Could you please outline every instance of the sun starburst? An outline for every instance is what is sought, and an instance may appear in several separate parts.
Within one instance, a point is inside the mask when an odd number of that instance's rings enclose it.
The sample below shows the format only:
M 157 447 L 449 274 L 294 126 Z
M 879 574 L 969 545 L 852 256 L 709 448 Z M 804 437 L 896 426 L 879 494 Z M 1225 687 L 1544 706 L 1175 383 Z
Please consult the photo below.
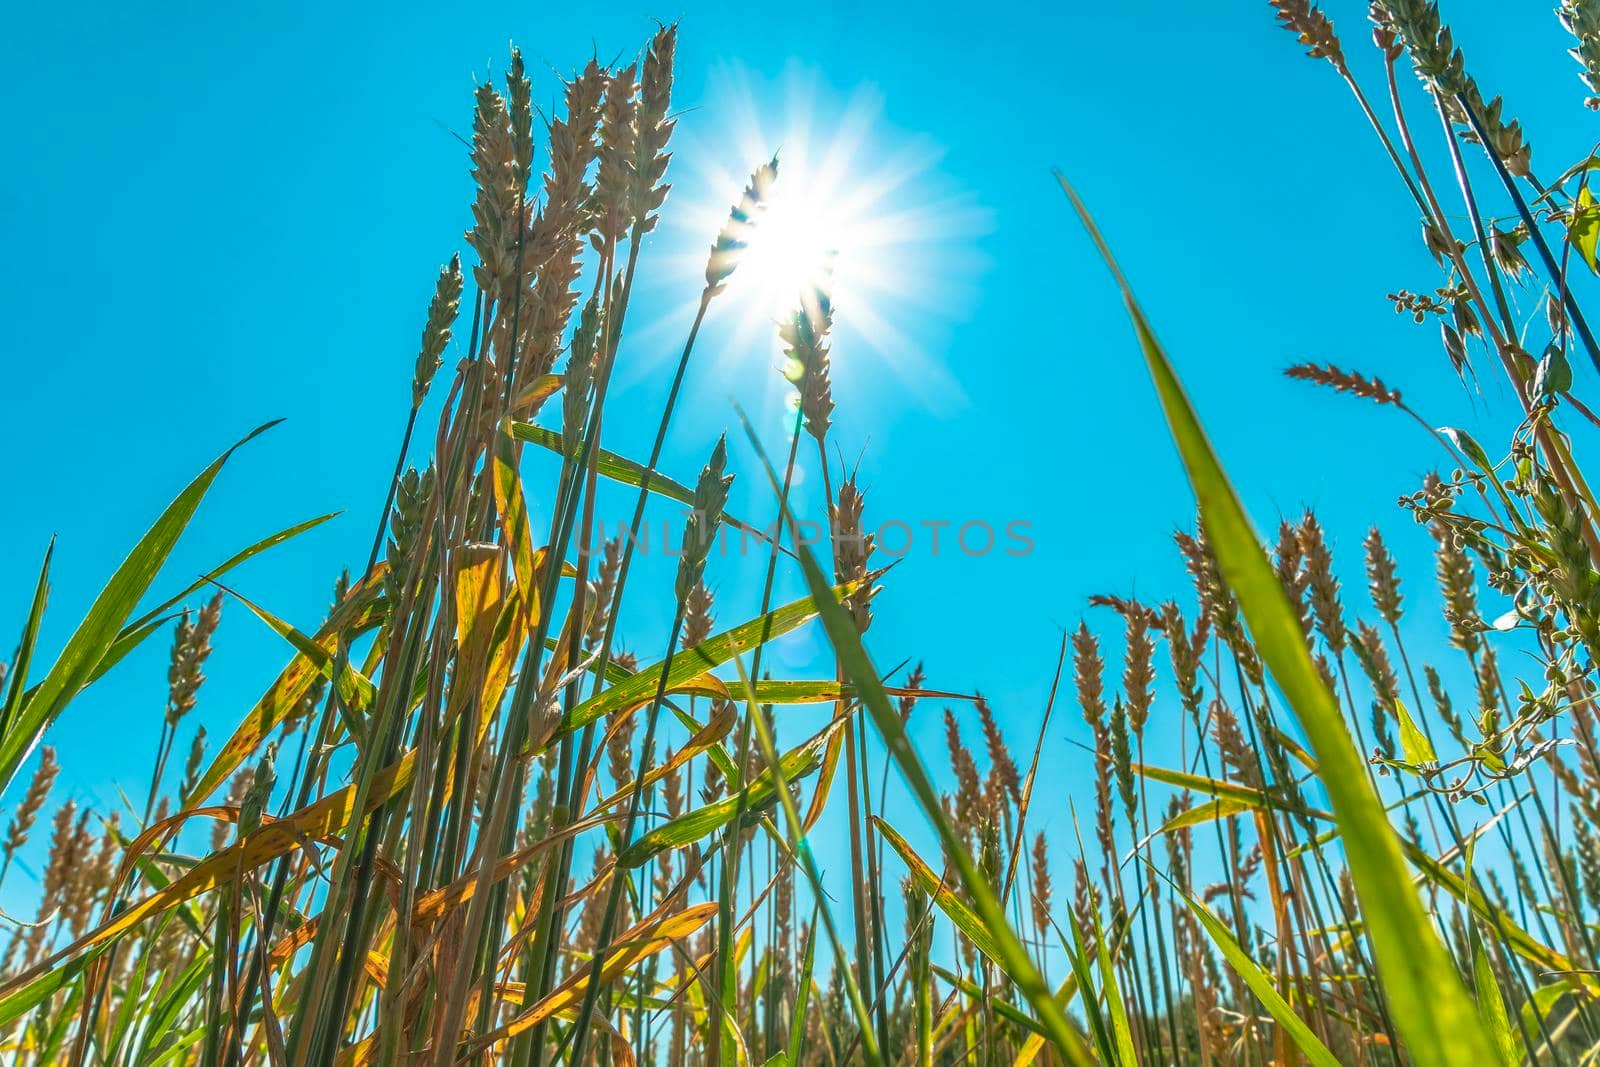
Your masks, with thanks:
M 695 236 L 681 235 L 687 261 L 702 254 L 704 236 L 716 232 L 755 164 L 777 151 L 780 175 L 717 309 L 728 333 L 716 356 L 730 374 L 736 363 L 748 367 L 751 352 L 777 353 L 776 323 L 792 313 L 806 291 L 826 285 L 835 308 L 835 375 L 845 386 L 870 389 L 883 383 L 885 369 L 929 407 L 949 409 L 964 403 L 959 383 L 929 352 L 929 331 L 941 329 L 963 306 L 983 265 L 973 241 L 989 229 L 988 215 L 937 170 L 942 153 L 930 140 L 893 130 L 884 119 L 881 97 L 868 87 L 841 96 L 814 73 L 793 64 L 775 86 L 739 67 L 714 72 L 708 93 L 722 137 L 681 146 L 676 154 L 693 172 L 678 185 L 690 203 L 676 216 Z

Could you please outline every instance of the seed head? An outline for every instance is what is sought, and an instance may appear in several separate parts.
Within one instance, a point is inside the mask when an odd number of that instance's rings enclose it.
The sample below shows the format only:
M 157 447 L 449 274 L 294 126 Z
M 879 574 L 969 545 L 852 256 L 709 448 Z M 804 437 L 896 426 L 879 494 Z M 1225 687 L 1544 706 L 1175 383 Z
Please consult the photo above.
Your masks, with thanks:
M 1309 362 L 1292 366 L 1283 371 L 1286 377 L 1307 381 L 1385 405 L 1401 405 L 1401 395 L 1399 391 L 1388 387 L 1379 379 L 1366 377 L 1358 372 L 1346 372 L 1331 364 L 1324 367 Z
M 714 622 L 712 594 L 701 579 L 692 589 L 686 603 L 684 628 L 682 643 L 685 648 L 693 648 L 703 643 L 710 635 Z
M 594 213 L 597 231 L 593 239 L 597 251 L 604 251 L 608 243 L 622 239 L 632 221 L 631 205 L 637 144 L 636 111 L 636 66 L 631 65 L 609 77 L 601 112 L 599 157 L 600 165 L 596 180 Z
M 241 839 L 253 832 L 260 826 L 264 814 L 270 804 L 272 792 L 276 782 L 275 761 L 277 746 L 274 742 L 266 747 L 252 774 L 249 785 L 240 803 L 239 832 Z
M 550 168 L 544 179 L 544 203 L 527 221 L 532 236 L 526 238 L 524 265 L 535 274 L 519 325 L 517 381 L 519 388 L 551 369 L 559 352 L 577 296 L 574 288 L 579 272 L 584 237 L 591 224 L 590 208 L 592 193 L 585 176 L 596 153 L 595 137 L 601 97 L 607 81 L 606 73 L 592 59 L 583 72 L 565 84 L 567 117 L 549 122 Z
M 820 443 L 830 427 L 834 405 L 831 393 L 831 381 L 827 336 L 832 326 L 832 309 L 830 297 L 825 283 L 802 295 L 801 305 L 780 328 L 779 333 L 785 349 L 784 375 L 798 388 L 800 409 L 804 416 L 806 428 Z
M 1080 929 L 1093 929 L 1097 926 L 1099 909 L 1096 894 L 1088 873 L 1087 863 L 1080 858 L 1074 861 L 1074 899 L 1073 903 L 1074 915 Z
M 1204 619 L 1199 620 L 1193 634 L 1188 630 L 1177 602 L 1169 601 L 1162 605 L 1160 625 L 1166 636 L 1170 653 L 1175 683 L 1183 706 L 1192 716 L 1198 713 L 1203 694 L 1199 684 L 1200 659 L 1208 640 L 1208 633 Z
M 1496 265 L 1506 274 L 1514 280 L 1519 280 L 1525 275 L 1531 272 L 1528 262 L 1519 249 L 1521 242 L 1527 238 L 1527 231 L 1520 225 L 1510 230 L 1493 229 L 1490 238 L 1491 252 Z
M 1519 122 L 1502 120 L 1502 102 L 1498 97 L 1485 105 L 1475 81 L 1465 72 L 1462 52 L 1454 46 L 1452 31 L 1440 21 L 1435 0 L 1374 0 L 1370 8 L 1373 21 L 1384 33 L 1393 35 L 1410 54 L 1418 77 L 1439 102 L 1454 125 L 1473 127 L 1468 112 L 1484 129 L 1490 143 L 1487 147 L 1498 155 L 1512 175 L 1525 178 L 1529 173 L 1531 149 L 1524 141 Z M 1479 141 L 1475 128 L 1470 128 L 1461 135 L 1468 141 Z
M 46 802 L 60 770 L 53 747 L 47 746 L 41 749 L 40 763 L 31 780 L 28 788 L 12 817 L 2 850 L 8 858 L 26 843 L 39 813 Z
M 585 637 L 586 643 L 592 648 L 597 648 L 603 642 L 609 614 L 613 607 L 613 601 L 622 552 L 622 538 L 620 535 L 605 544 L 593 598 L 594 605 Z
M 1456 531 L 1444 523 L 1436 523 L 1433 528 L 1437 541 L 1435 560 L 1436 577 L 1444 600 L 1446 621 L 1450 624 L 1452 644 L 1471 655 L 1475 655 L 1482 646 L 1481 631 L 1482 623 L 1478 608 L 1475 568 Z
M 590 398 L 594 381 L 598 339 L 600 335 L 602 314 L 597 292 L 585 305 L 572 341 L 568 363 L 563 379 L 562 439 L 564 451 L 569 456 L 576 456 L 590 404 Z
M 642 234 L 654 229 L 657 212 L 671 188 L 662 181 L 671 157 L 665 150 L 675 124 L 667 115 L 670 104 L 677 27 L 673 24 L 661 27 L 651 42 L 642 66 L 640 93 L 637 110 L 636 156 L 632 169 L 632 178 L 630 212 L 635 221 L 636 232 Z
M 537 231 L 541 237 L 537 246 L 552 243 L 557 236 L 576 228 L 587 191 L 584 176 L 596 153 L 595 135 L 600 116 L 600 103 L 609 79 L 597 62 L 591 60 L 582 72 L 564 84 L 564 94 L 567 113 L 565 119 L 556 118 L 549 124 L 550 169 L 545 176 L 544 212 Z
M 1373 526 L 1364 541 L 1369 589 L 1374 607 L 1385 622 L 1393 625 L 1398 623 L 1402 614 L 1402 596 L 1395 561 L 1389 552 L 1378 528 Z
M 210 641 L 219 622 L 223 594 L 219 590 L 192 621 L 187 612 L 176 625 L 168 672 L 169 694 L 166 716 L 168 726 L 174 726 L 196 706 L 198 690 L 205 680 L 203 667 L 212 650 Z
M 610 774 L 619 788 L 632 780 L 634 756 L 632 749 L 632 741 L 637 722 L 631 711 L 613 712 L 608 718 L 607 749 Z
M 1094 786 L 1096 803 L 1095 812 L 1095 827 L 1097 840 L 1102 854 L 1102 873 L 1108 875 L 1109 865 L 1114 862 L 1115 844 L 1112 797 L 1113 765 L 1114 761 L 1110 727 L 1101 721 L 1093 725 L 1095 764 Z
M 692 589 L 701 581 L 710 548 L 721 520 L 733 476 L 723 474 L 726 463 L 726 438 L 720 436 L 707 465 L 703 468 L 696 487 L 692 509 L 686 522 L 675 590 L 679 604 L 686 604 Z
M 78 869 L 84 857 L 79 853 L 80 840 L 79 822 L 88 818 L 88 811 L 83 812 L 80 820 L 77 804 L 69 799 L 58 808 L 54 817 L 49 855 L 42 879 L 41 912 L 63 905 L 65 890 L 78 873 Z
M 1138 610 L 1125 612 L 1125 658 L 1123 684 L 1127 697 L 1127 710 L 1128 724 L 1136 738 L 1142 736 L 1154 698 L 1153 645 L 1150 636 L 1152 617 L 1148 610 L 1138 606 Z
M 458 314 L 463 285 L 459 253 L 440 272 L 423 331 L 413 382 L 413 408 L 420 406 L 442 361 L 443 354 L 450 341 L 454 322 Z
M 835 582 L 858 582 L 862 584 L 845 598 L 845 605 L 850 611 L 858 631 L 864 633 L 872 622 L 871 599 L 877 590 L 865 583 L 868 572 L 869 559 L 875 548 L 874 536 L 863 531 L 864 496 L 853 474 L 840 485 L 837 499 L 832 508 L 832 533 L 834 540 Z
M 113 812 L 106 820 L 98 848 L 90 855 L 86 833 L 85 855 L 86 867 L 78 882 L 69 919 L 69 927 L 74 937 L 80 936 L 92 924 L 95 905 L 107 898 L 113 887 L 122 846 L 119 832 L 120 816 Z
M 1347 638 L 1340 599 L 1340 583 L 1333 573 L 1331 554 L 1327 546 L 1322 528 L 1313 513 L 1307 511 L 1300 525 L 1299 538 L 1309 590 L 1310 602 L 1318 630 L 1334 655 L 1338 655 L 1345 647 Z
M 1046 935 L 1050 927 L 1050 912 L 1052 888 L 1049 871 L 1047 842 L 1044 833 L 1040 832 L 1036 835 L 1033 847 L 1033 886 L 1032 915 L 1036 930 L 1041 937 Z
M 681 767 L 674 767 L 663 775 L 663 800 L 669 818 L 674 818 L 682 813 L 684 801 L 683 782 L 683 772 Z M 673 752 L 669 746 L 666 753 L 665 766 L 672 766 Z
M 1562 0 L 1556 12 L 1562 24 L 1576 40 L 1576 46 L 1568 52 L 1583 68 L 1580 78 L 1593 95 L 1586 100 L 1586 105 L 1592 109 L 1600 109 L 1600 3 L 1595 0 Z
M 522 52 L 513 46 L 506 78 L 509 120 L 511 133 L 514 165 L 514 177 L 519 198 L 525 194 L 531 173 L 533 148 L 532 135 L 531 83 L 526 74 Z
M 1084 719 L 1091 727 L 1098 728 L 1104 720 L 1106 711 L 1103 696 L 1103 681 L 1104 663 L 1099 651 L 1098 642 L 1085 623 L 1081 623 L 1072 640 L 1074 655 L 1074 674 L 1079 703 Z
M 419 475 L 415 468 L 408 469 L 398 484 L 390 520 L 390 535 L 387 545 L 388 570 L 385 575 L 385 585 L 392 613 L 399 611 L 407 574 L 417 547 L 427 509 L 431 501 L 434 485 L 434 471 L 431 465 Z
M 909 970 L 911 974 L 925 973 L 933 936 L 933 926 L 931 900 L 914 879 L 909 877 L 904 880 L 902 888 L 905 907 L 905 921 Z
M 1251 747 L 1246 740 L 1237 717 L 1231 709 L 1220 700 L 1213 700 L 1210 711 L 1213 724 L 1213 736 L 1224 764 L 1233 769 L 1241 780 L 1250 785 L 1260 785 L 1262 778 L 1259 763 Z
M 731 209 L 729 217 L 712 246 L 706 268 L 707 291 L 719 293 L 735 269 L 741 255 L 748 244 L 758 221 L 765 208 L 765 203 L 778 172 L 778 158 L 775 154 L 770 161 L 757 168 L 739 200 Z
M 202 725 L 197 727 L 186 762 L 180 796 L 189 797 L 198 784 L 205 749 L 206 731 Z
M 1309 640 L 1313 632 L 1314 623 L 1307 595 L 1309 584 L 1308 577 L 1303 565 L 1304 559 L 1297 525 L 1287 520 L 1282 520 L 1278 529 L 1278 540 L 1273 553 L 1274 570 L 1294 609 L 1303 634 Z
M 1392 708 L 1399 695 L 1397 676 L 1390 661 L 1381 636 L 1376 629 L 1367 623 L 1358 621 L 1353 647 L 1360 665 L 1372 684 L 1374 694 L 1385 708 Z
M 102 881 L 98 867 L 94 837 L 90 829 L 90 811 L 83 810 L 75 827 L 73 851 L 75 861 L 61 888 L 60 909 L 71 937 L 77 939 L 87 929 L 95 903 L 109 880 L 109 872 Z
M 1134 786 L 1127 708 L 1118 698 L 1113 705 L 1110 729 L 1111 753 L 1117 786 L 1130 826 L 1134 825 L 1138 796 Z
M 945 712 L 946 744 L 957 786 L 955 797 L 955 811 L 958 822 L 964 829 L 972 825 L 974 816 L 981 806 L 981 784 L 976 765 L 971 754 L 962 741 L 958 724 L 952 712 L 947 708 Z
M 476 282 L 481 290 L 497 299 L 507 294 L 515 264 L 515 248 L 520 184 L 517 177 L 516 150 L 505 100 L 490 84 L 486 83 L 477 88 L 471 156 L 477 193 L 473 207 L 474 225 L 465 237 L 478 255 L 480 262 L 474 269 Z
M 987 701 L 980 694 L 975 701 L 981 724 L 990 765 L 992 778 L 1014 805 L 1021 805 L 1021 778 Z
M 1341 47 L 1331 21 L 1316 5 L 1304 0 L 1269 0 L 1284 28 L 1296 34 L 1299 42 L 1307 46 L 1310 57 L 1327 59 L 1342 76 L 1348 73 Z
M 1262 677 L 1262 668 L 1259 656 L 1245 634 L 1240 618 L 1238 602 L 1222 578 L 1220 567 L 1205 535 L 1202 515 L 1196 525 L 1196 532 L 1193 536 L 1177 530 L 1174 536 L 1193 582 L 1201 615 L 1237 659 L 1248 680 L 1258 682 Z
M 578 955 L 592 953 L 597 946 L 604 919 L 606 888 L 614 868 L 610 851 L 604 845 L 596 848 L 593 860 L 593 875 L 590 888 L 584 900 L 578 926 L 574 932 L 569 946 L 572 951 L 568 964 L 570 968 L 576 968 Z
M 918 690 L 922 688 L 926 677 L 923 670 L 923 665 L 920 661 L 911 671 L 907 678 L 905 688 L 909 690 Z M 900 696 L 898 700 L 900 716 L 902 723 L 907 723 L 917 701 L 917 696 L 908 694 Z

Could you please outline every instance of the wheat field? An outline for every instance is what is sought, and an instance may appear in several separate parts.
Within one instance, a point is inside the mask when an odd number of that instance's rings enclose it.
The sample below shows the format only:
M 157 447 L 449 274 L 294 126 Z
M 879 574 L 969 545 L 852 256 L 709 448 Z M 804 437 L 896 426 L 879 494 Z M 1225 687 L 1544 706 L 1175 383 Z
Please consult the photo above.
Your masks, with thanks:
M 1 885 L 20 856 L 42 855 L 36 906 L 0 927 L 0 1050 L 15 1065 L 896 1064 L 1582 1065 L 1600 1061 L 1600 507 L 1581 466 L 1599 417 L 1577 392 L 1600 351 L 1583 309 L 1597 265 L 1600 209 L 1587 184 L 1600 156 L 1538 164 L 1511 107 L 1481 90 L 1434 2 L 1379 0 L 1335 24 L 1305 0 L 1272 0 L 1264 9 L 1324 71 L 1328 108 L 1354 105 L 1417 215 L 1438 286 L 1388 296 L 1415 323 L 1416 367 L 1469 388 L 1493 375 L 1516 405 L 1503 440 L 1442 426 L 1363 369 L 1295 361 L 1283 373 L 1422 427 L 1429 472 L 1345 561 L 1311 509 L 1260 530 L 1246 513 L 1203 426 L 1227 413 L 1196 410 L 1070 174 L 1058 174 L 1061 216 L 1080 220 L 1088 240 L 1052 254 L 1092 257 L 1109 269 L 1129 312 L 1126 358 L 1144 362 L 1197 508 L 1172 545 L 1191 582 L 1142 599 L 1105 595 L 1073 608 L 1044 715 L 1024 729 L 926 664 L 875 659 L 874 610 L 904 579 L 876 542 L 872 503 L 835 425 L 835 306 L 827 270 L 808 279 L 775 329 L 793 402 L 782 451 L 768 455 L 745 412 L 679 410 L 702 324 L 728 292 L 786 174 L 783 153 L 740 162 L 751 176 L 709 244 L 675 360 L 643 382 L 623 374 L 636 281 L 672 267 L 650 255 L 674 176 L 674 69 L 678 26 L 662 25 L 636 54 L 544 75 L 517 50 L 465 100 L 472 225 L 423 298 L 409 410 L 393 413 L 396 464 L 363 566 L 328 565 L 332 602 L 316 627 L 299 628 L 230 584 L 230 571 L 327 522 L 313 517 L 239 549 L 181 588 L 159 576 L 226 463 L 270 424 L 216 458 L 148 526 L 59 649 L 40 640 L 53 559 L 47 550 L 0 688 Z M 145 642 L 171 647 L 149 779 L 105 811 L 62 797 L 52 729 L 70 728 L 79 696 Z M 194 724 L 222 616 L 251 616 L 281 638 L 281 668 L 261 672 L 254 703 L 225 710 L 225 737 Z M 1560 0 L 1572 54 L 1535 60 L 1572 65 L 1600 110 L 1600 2 Z M 662 397 L 649 452 L 624 456 L 599 444 L 623 389 Z M 687 418 L 729 426 L 695 471 L 664 469 L 668 431 Z M 680 515 L 670 586 L 641 563 L 648 508 Z M 772 643 L 803 630 L 819 635 L 828 669 L 787 678 Z M 758 611 L 730 609 L 715 591 L 726 566 L 762 588 Z M 1045 739 L 1076 715 L 1094 742 L 1064 764 Z M 629 595 L 667 625 L 618 639 Z M 600 493 L 624 493 L 632 520 L 607 539 Z M 1404 573 L 1391 544 L 1425 543 L 1434 573 Z M 733 479 L 761 488 L 762 514 L 730 510 Z M 836 833 L 849 869 L 824 870 L 812 845 Z M 1377 83 L 1353 75 L 1345 49 L 1375 48 Z M 943 750 L 912 743 L 911 719 L 943 723 Z M 1092 805 L 1067 807 L 1063 776 L 1092 788 Z M 802 517 L 826 516 L 826 536 L 801 536 Z M 747 547 L 732 562 L 715 548 L 731 535 Z

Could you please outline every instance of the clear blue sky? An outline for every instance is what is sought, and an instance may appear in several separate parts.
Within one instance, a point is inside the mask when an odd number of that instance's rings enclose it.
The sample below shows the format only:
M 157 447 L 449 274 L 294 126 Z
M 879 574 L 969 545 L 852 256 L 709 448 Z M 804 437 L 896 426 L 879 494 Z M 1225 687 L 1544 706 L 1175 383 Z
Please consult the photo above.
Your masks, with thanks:
M 881 663 L 926 659 L 931 686 L 986 692 L 1021 745 L 1035 731 L 1060 635 L 1096 591 L 1163 597 L 1188 590 L 1168 535 L 1192 509 L 1118 300 L 1049 173 L 1061 166 L 1099 215 L 1262 528 L 1314 504 L 1335 536 L 1352 596 L 1360 589 L 1359 535 L 1374 520 L 1389 524 L 1418 600 L 1430 602 L 1425 540 L 1393 504 L 1436 459 L 1404 419 L 1281 379 L 1282 366 L 1312 357 L 1379 373 L 1431 418 L 1495 438 L 1511 403 L 1486 364 L 1481 398 L 1458 387 L 1433 334 L 1390 312 L 1384 292 L 1436 285 L 1410 203 L 1341 83 L 1276 26 L 1266 5 L 1140 2 L 1047 13 L 1023 4 L 974 18 L 963 5 L 689 6 L 679 9 L 481 3 L 468 13 L 406 2 L 313 13 L 301 5 L 24 5 L 0 45 L 8 118 L 0 177 L 0 320 L 4 320 L 6 504 L 0 530 L 0 627 L 11 642 L 49 536 L 60 535 L 46 643 L 52 654 L 124 551 L 185 481 L 245 430 L 274 417 L 288 421 L 236 457 L 177 552 L 160 588 L 171 588 L 269 530 L 335 508 L 348 515 L 237 574 L 239 589 L 307 628 L 320 618 L 336 565 L 361 563 L 388 477 L 431 279 L 469 224 L 467 159 L 450 131 L 467 129 L 473 79 L 502 68 L 508 40 L 557 69 L 638 49 L 658 18 L 682 18 L 675 106 L 682 108 L 672 201 L 705 201 L 704 175 L 749 170 L 730 133 L 747 110 L 779 130 L 793 83 L 810 84 L 814 130 L 869 113 L 866 171 L 883 159 L 919 158 L 896 202 L 950 207 L 949 231 L 902 283 L 923 297 L 877 306 L 901 336 L 880 352 L 845 302 L 836 349 L 839 448 L 861 462 L 872 516 L 1031 523 L 1036 550 L 1025 558 L 914 553 L 892 576 L 870 638 Z M 1454 2 L 1446 10 L 1476 76 L 1528 126 L 1541 173 L 1556 174 L 1596 137 L 1563 31 L 1541 3 L 1513 21 L 1499 4 Z M 141 790 L 165 697 L 165 636 L 84 697 L 52 731 L 72 794 L 111 805 L 116 785 Z M 691 267 L 711 235 L 666 226 L 643 258 L 649 278 L 626 346 L 615 448 L 642 452 L 699 281 Z M 666 467 L 687 478 L 732 416 L 730 393 L 758 412 L 776 405 L 769 339 L 741 336 L 731 306 L 709 325 Z M 222 737 L 281 665 L 286 651 L 240 608 L 228 608 L 197 715 Z M 1086 772 L 1076 709 L 1066 706 L 1045 752 L 1057 782 Z M 1329 5 L 1359 72 L 1377 89 L 1361 3 Z M 748 576 L 722 565 L 725 621 L 753 613 Z M 743 449 L 737 508 L 771 507 Z M 917 727 L 936 767 L 944 764 L 935 706 Z M 918 352 L 926 374 L 894 369 Z M 1042 825 L 1066 826 L 1060 805 Z

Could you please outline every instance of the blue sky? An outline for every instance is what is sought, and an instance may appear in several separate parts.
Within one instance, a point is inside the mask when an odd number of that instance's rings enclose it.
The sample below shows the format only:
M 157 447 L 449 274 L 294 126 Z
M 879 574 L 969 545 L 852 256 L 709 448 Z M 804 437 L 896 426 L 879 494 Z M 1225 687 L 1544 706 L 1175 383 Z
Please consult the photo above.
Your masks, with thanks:
M 160 585 L 170 589 L 264 533 L 326 510 L 348 514 L 237 574 L 239 589 L 304 627 L 319 620 L 337 565 L 361 564 L 389 473 L 431 280 L 469 223 L 465 131 L 474 79 L 502 69 L 508 40 L 557 70 L 637 50 L 659 18 L 682 18 L 674 105 L 681 110 L 668 220 L 680 204 L 725 204 L 727 178 L 748 171 L 750 115 L 775 142 L 794 137 L 796 101 L 809 102 L 812 149 L 860 131 L 851 173 L 898 179 L 883 201 L 929 223 L 925 239 L 897 247 L 899 298 L 841 303 L 835 351 L 838 448 L 860 466 L 877 519 L 1028 522 L 1036 550 L 1026 556 L 910 553 L 880 598 L 870 644 L 882 664 L 925 659 L 931 686 L 987 693 L 1020 745 L 1035 734 L 1060 635 L 1098 591 L 1162 598 L 1188 590 L 1169 535 L 1192 508 L 1117 297 L 1050 174 L 1062 167 L 1098 214 L 1262 529 L 1310 504 L 1323 514 L 1353 591 L 1361 589 L 1359 536 L 1375 520 L 1390 529 L 1418 602 L 1430 603 L 1426 538 L 1393 505 L 1437 459 L 1407 420 L 1280 378 L 1289 362 L 1329 360 L 1380 375 L 1430 418 L 1498 441 L 1512 402 L 1485 362 L 1480 395 L 1458 386 L 1433 333 L 1390 311 L 1384 293 L 1437 285 L 1410 203 L 1341 82 L 1276 26 L 1265 4 L 1125 3 L 1050 13 L 1019 5 L 974 21 L 965 7 L 873 5 L 597 10 L 483 2 L 466 13 L 404 2 L 364 8 L 28 6 L 0 46 L 10 113 L 0 177 L 0 317 L 6 324 L 6 521 L 0 524 L 0 625 L 19 631 L 39 560 L 52 533 L 59 538 L 46 644 L 54 652 L 123 552 L 188 479 L 238 436 L 272 417 L 288 420 L 229 465 Z M 1477 78 L 1528 126 L 1539 172 L 1552 175 L 1586 152 L 1595 135 L 1562 29 L 1542 4 L 1511 21 L 1496 4 L 1455 2 L 1446 10 Z M 70 794 L 104 805 L 143 786 L 165 696 L 165 637 L 84 697 L 53 730 Z M 645 249 L 636 325 L 624 346 L 613 448 L 642 454 L 699 284 L 695 262 L 713 234 L 671 223 Z M 777 440 L 782 398 L 771 343 L 731 294 L 708 323 L 665 467 L 690 478 L 741 400 Z M 227 610 L 196 719 L 224 736 L 286 658 L 275 639 L 237 606 Z M 1075 709 L 1065 706 L 1046 747 L 1047 769 L 1065 784 L 1086 775 Z M 1359 75 L 1379 89 L 1361 4 L 1329 5 Z M 725 622 L 754 613 L 751 568 L 713 567 Z M 748 450 L 737 449 L 735 508 L 765 521 L 771 505 Z M 942 770 L 938 708 L 927 706 L 915 732 Z M 777 661 L 798 670 L 812 657 L 800 642 Z M 629 623 L 642 636 L 657 622 L 640 606 Z M 1040 825 L 1066 827 L 1060 805 Z

